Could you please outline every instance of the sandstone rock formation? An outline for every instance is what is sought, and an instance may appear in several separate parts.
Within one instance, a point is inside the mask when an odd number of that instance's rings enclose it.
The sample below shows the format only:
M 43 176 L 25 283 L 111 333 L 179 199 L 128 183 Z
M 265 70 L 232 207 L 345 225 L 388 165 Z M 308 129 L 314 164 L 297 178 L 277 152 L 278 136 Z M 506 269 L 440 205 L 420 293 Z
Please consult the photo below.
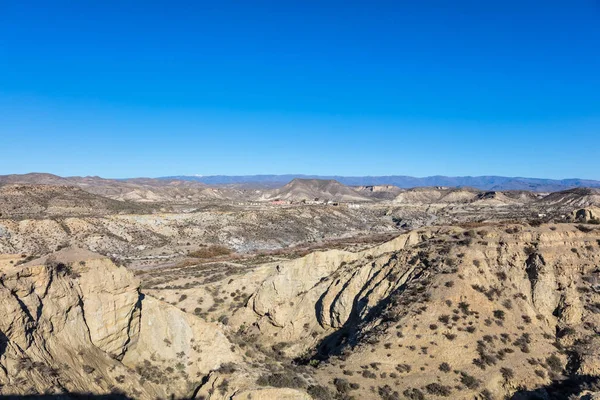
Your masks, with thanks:
M 600 297 L 595 286 L 600 262 L 600 230 L 584 231 L 570 225 L 537 228 L 516 226 L 483 227 L 477 231 L 448 227 L 418 230 L 365 252 L 353 253 L 334 251 L 315 253 L 299 259 L 278 264 L 273 274 L 264 281 L 249 300 L 247 309 L 239 311 L 233 322 L 256 327 L 247 331 L 267 345 L 275 345 L 290 357 L 306 357 L 306 352 L 313 352 L 309 359 L 321 364 L 315 376 L 322 386 L 340 386 L 342 382 L 356 383 L 353 395 L 366 398 L 374 394 L 369 388 L 375 386 L 375 393 L 382 398 L 394 398 L 394 388 L 406 388 L 404 396 L 411 399 L 411 392 L 455 398 L 501 398 L 529 388 L 533 390 L 570 371 L 578 376 L 599 376 L 597 329 Z M 444 365 L 458 372 L 448 374 Z
M 600 208 L 594 207 L 587 207 L 589 208 L 584 208 L 574 211 L 573 214 L 574 219 L 580 221 L 584 222 L 593 221 L 600 221 Z
M 141 399 L 165 398 L 172 394 L 176 396 L 191 396 L 202 383 L 202 378 L 226 363 L 239 361 L 240 357 L 235 348 L 214 324 L 207 323 L 170 305 L 142 295 L 139 290 L 139 282 L 126 268 L 117 266 L 108 259 L 89 252 L 75 249 L 65 249 L 50 256 L 19 266 L 11 265 L 2 267 L 0 278 L 0 306 L 3 317 L 0 321 L 0 393 L 15 394 L 78 392 L 107 393 L 118 389 Z

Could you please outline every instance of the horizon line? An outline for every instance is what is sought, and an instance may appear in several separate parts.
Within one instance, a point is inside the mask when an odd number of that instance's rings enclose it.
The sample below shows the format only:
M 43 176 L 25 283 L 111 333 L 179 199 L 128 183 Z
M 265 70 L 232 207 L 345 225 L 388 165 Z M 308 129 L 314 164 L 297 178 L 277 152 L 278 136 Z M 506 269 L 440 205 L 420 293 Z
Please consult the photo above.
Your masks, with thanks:
M 0 174 L 0 176 L 21 175 L 33 175 L 37 174 L 44 175 L 52 175 L 61 178 L 97 178 L 111 180 L 144 179 L 163 179 L 170 178 L 174 179 L 183 177 L 200 179 L 218 177 L 238 177 L 242 178 L 255 177 L 269 177 L 288 176 L 326 178 L 409 178 L 416 179 L 439 178 L 501 178 L 520 179 L 539 180 L 562 181 L 575 180 L 600 182 L 600 178 L 595 179 L 574 177 L 562 178 L 547 178 L 520 176 L 498 175 L 489 174 L 485 175 L 436 175 L 418 176 L 397 174 L 379 175 L 354 175 L 332 174 L 317 174 L 295 173 L 270 173 L 248 174 L 214 174 L 210 175 L 196 174 L 183 174 L 155 176 L 133 176 L 121 178 L 107 177 L 96 175 L 60 175 L 48 172 L 28 172 L 24 173 L 16 173 Z

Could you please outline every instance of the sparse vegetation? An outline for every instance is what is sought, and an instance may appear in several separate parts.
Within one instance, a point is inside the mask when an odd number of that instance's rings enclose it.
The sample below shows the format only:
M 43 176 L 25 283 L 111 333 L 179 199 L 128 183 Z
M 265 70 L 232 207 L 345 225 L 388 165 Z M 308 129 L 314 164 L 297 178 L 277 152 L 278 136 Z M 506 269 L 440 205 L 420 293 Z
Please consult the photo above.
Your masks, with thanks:
M 433 395 L 439 396 L 446 397 L 450 396 L 452 392 L 451 388 L 449 386 L 445 386 L 438 383 L 431 383 L 427 385 L 426 384 L 426 388 L 427 392 Z
M 451 366 L 446 362 L 440 363 L 439 370 L 445 373 L 447 373 L 451 371 Z
M 229 255 L 233 252 L 230 249 L 224 246 L 214 245 L 215 246 L 210 246 L 198 249 L 187 254 L 191 257 L 203 259 L 212 258 Z

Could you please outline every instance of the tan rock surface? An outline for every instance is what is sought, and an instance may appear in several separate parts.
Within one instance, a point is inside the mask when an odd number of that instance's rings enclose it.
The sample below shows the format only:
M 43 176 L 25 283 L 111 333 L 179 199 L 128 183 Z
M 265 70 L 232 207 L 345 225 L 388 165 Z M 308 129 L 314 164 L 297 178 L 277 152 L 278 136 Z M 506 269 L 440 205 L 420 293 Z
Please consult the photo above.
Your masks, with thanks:
M 4 316 L 0 321 L 0 393 L 15 394 L 62 391 L 105 393 L 118 388 L 140 399 L 167 398 L 171 393 L 177 396 L 189 396 L 201 382 L 204 375 L 228 362 L 239 361 L 240 357 L 235 348 L 217 327 L 158 300 L 140 294 L 138 280 L 125 267 L 117 267 L 107 258 L 79 249 L 67 249 L 21 266 L 6 266 L 2 268 L 0 278 L 0 313 Z M 118 360 L 124 355 L 123 364 Z

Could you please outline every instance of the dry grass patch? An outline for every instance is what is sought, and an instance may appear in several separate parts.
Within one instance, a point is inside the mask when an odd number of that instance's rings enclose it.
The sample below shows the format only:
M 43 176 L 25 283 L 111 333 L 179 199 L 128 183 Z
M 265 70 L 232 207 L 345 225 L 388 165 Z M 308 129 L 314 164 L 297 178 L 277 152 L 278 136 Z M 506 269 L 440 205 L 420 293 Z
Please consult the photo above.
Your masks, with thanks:
M 215 245 L 199 249 L 195 251 L 188 253 L 188 256 L 196 258 L 205 259 L 212 258 L 229 255 L 232 253 L 232 250 L 224 246 Z

